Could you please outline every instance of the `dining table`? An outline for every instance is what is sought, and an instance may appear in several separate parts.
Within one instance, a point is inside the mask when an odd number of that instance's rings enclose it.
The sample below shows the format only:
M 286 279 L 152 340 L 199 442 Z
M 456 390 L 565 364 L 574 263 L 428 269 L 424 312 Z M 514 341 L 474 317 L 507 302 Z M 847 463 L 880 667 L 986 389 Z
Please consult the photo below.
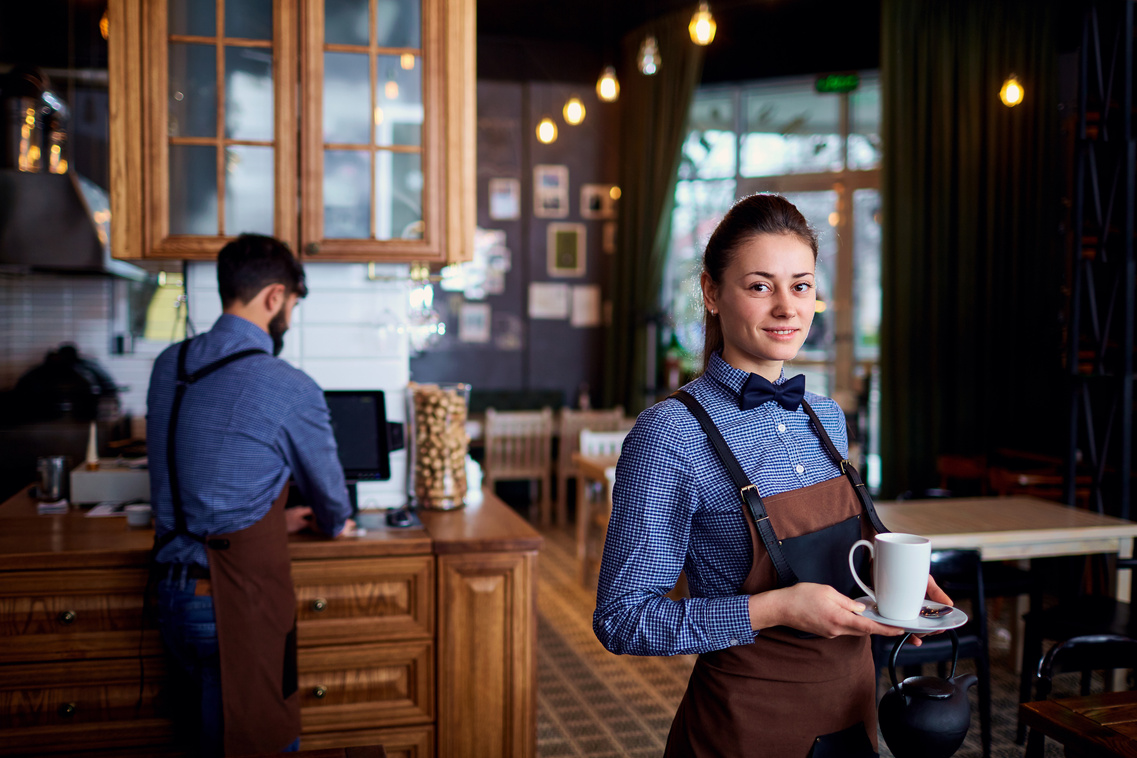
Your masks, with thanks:
M 592 523 L 596 514 L 594 508 L 603 508 L 610 512 L 612 491 L 619 455 L 602 456 L 586 455 L 578 452 L 573 454 L 572 458 L 577 467 L 576 487 L 577 497 L 576 526 L 576 543 L 580 580 L 583 584 L 587 584 L 589 571 L 589 542 Z M 599 484 L 599 499 L 594 503 L 590 496 L 590 483 Z M 599 545 L 603 546 L 602 536 Z
M 1137 758 L 1137 691 L 1121 691 L 1095 695 L 1022 703 L 1020 707 L 1020 716 L 1027 726 L 1060 743 L 1066 748 L 1067 754 L 1087 758 L 1105 758 L 1109 756 L 1120 756 L 1124 758 Z

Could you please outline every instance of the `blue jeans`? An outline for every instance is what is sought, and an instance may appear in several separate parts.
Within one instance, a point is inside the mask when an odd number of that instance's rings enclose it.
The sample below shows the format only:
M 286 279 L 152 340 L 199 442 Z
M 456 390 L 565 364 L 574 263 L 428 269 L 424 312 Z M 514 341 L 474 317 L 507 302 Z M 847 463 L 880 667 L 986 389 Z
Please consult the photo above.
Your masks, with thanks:
M 160 632 L 168 652 L 173 686 L 174 704 L 186 730 L 182 737 L 183 746 L 192 749 L 195 745 L 200 756 L 224 756 L 222 698 L 219 650 L 212 596 L 195 596 L 196 581 L 172 572 L 158 582 L 158 611 Z M 299 737 L 290 745 L 281 752 L 296 752 L 299 748 Z

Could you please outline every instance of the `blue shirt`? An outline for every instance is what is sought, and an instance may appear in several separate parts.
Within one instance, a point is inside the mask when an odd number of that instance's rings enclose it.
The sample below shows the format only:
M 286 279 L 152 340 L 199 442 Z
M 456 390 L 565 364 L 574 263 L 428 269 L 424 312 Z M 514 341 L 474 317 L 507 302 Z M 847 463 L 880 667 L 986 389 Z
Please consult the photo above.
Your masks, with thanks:
M 267 513 L 290 477 L 294 479 L 324 534 L 337 535 L 352 512 L 323 393 L 312 379 L 283 360 L 272 356 L 272 338 L 259 326 L 232 314 L 223 314 L 211 330 L 191 340 L 185 366 L 190 373 L 228 355 L 253 347 L 267 352 L 239 359 L 189 386 L 183 398 L 177 432 L 177 465 L 188 530 L 199 535 L 223 534 L 250 527 Z M 161 353 L 153 367 L 148 396 L 147 433 L 152 503 L 158 536 L 174 529 L 174 518 L 167 464 L 167 435 L 176 384 L 178 344 Z M 159 562 L 208 564 L 205 546 L 191 539 L 179 536 L 159 552 Z
M 668 399 L 644 411 L 624 441 L 613 489 L 613 505 L 600 572 L 593 631 L 608 650 L 617 654 L 668 655 L 708 652 L 754 641 L 746 595 L 739 592 L 752 564 L 751 542 L 738 491 L 695 417 L 678 400 Z M 739 410 L 739 394 L 749 374 L 734 368 L 714 354 L 704 375 L 684 387 L 708 412 L 752 483 L 766 496 L 819 483 L 842 475 L 814 432 L 803 407 L 791 412 L 772 401 L 747 411 Z M 805 396 L 843 457 L 848 454 L 844 414 L 835 401 L 807 391 Z M 664 596 L 674 587 L 681 569 L 685 571 L 691 597 L 675 601 Z

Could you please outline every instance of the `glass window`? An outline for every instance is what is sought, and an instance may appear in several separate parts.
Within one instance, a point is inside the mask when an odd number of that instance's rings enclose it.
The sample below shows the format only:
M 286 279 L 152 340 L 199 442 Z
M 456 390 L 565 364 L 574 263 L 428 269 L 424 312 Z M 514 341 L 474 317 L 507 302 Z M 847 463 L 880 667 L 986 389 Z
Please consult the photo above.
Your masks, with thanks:
M 881 245 L 880 192 L 875 189 L 861 189 L 853 192 L 854 239 L 853 252 L 854 257 L 853 284 L 854 328 L 854 350 L 856 360 L 878 360 L 882 306 L 881 275 Z
M 745 177 L 771 176 L 785 174 L 839 171 L 842 167 L 842 139 L 840 125 L 840 95 L 815 93 L 811 79 L 791 79 L 775 83 L 752 86 L 743 93 L 744 117 L 739 174 Z
M 859 88 L 850 94 L 850 128 L 848 154 L 849 169 L 868 169 L 879 168 L 882 148 L 880 133 L 881 109 L 879 76 L 874 73 L 861 76 Z

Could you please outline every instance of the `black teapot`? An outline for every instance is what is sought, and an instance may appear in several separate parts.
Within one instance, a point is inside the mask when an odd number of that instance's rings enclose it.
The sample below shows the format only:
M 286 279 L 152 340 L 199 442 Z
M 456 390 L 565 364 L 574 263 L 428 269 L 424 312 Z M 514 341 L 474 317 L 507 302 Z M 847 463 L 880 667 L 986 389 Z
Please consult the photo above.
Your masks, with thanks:
M 880 730 L 889 748 L 897 758 L 947 758 L 956 752 L 965 739 L 970 723 L 970 707 L 967 690 L 977 683 L 977 677 L 972 674 L 955 677 L 959 648 L 959 638 L 954 630 L 949 630 L 953 649 L 952 668 L 948 679 L 926 676 L 909 677 L 898 683 L 896 672 L 896 663 L 900 649 L 912 635 L 906 633 L 896 644 L 889 659 L 889 671 L 893 685 L 880 701 L 878 708 Z

